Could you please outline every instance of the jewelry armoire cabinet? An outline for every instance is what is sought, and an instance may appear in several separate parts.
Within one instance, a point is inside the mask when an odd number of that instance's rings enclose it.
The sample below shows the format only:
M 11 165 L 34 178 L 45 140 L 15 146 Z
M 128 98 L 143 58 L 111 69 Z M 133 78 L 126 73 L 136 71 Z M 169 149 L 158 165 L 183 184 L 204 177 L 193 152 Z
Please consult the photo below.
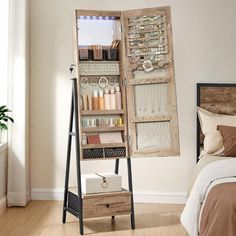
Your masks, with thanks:
M 78 105 L 76 121 L 78 125 L 78 149 L 79 159 L 77 163 L 83 160 L 105 160 L 116 159 L 115 173 L 118 173 L 119 159 L 126 158 L 128 166 L 129 186 L 129 191 L 125 191 L 91 196 L 84 196 L 79 189 L 78 194 L 80 198 L 77 205 L 83 213 L 81 217 L 77 214 L 80 219 L 80 226 L 84 217 L 111 216 L 118 214 L 131 214 L 131 225 L 134 229 L 132 183 L 130 157 L 147 157 L 174 156 L 179 155 L 179 143 L 175 86 L 174 69 L 174 58 L 173 53 L 170 6 L 137 10 L 117 11 L 75 10 L 73 16 L 73 35 L 75 75 L 76 102 L 73 106 Z M 68 190 L 68 179 L 65 190 L 64 212 L 69 209 L 70 201 L 76 203 L 76 195 Z M 93 197 L 103 199 L 104 209 L 98 209 L 93 214 L 90 208 L 95 206 L 87 204 Z M 114 89 L 121 92 L 121 104 L 112 107 L 111 103 Z M 110 96 L 110 107 L 96 105 L 97 101 L 104 103 L 107 95 Z M 112 203 L 111 198 L 117 199 Z M 81 182 L 80 175 L 77 182 Z M 84 234 L 82 227 L 80 233 Z

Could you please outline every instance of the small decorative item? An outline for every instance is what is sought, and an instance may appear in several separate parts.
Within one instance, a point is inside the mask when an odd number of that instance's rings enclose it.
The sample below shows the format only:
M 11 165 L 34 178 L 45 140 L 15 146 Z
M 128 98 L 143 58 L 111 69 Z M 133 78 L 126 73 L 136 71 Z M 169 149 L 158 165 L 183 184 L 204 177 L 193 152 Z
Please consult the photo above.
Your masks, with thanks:
M 7 105 L 2 105 L 4 106 L 0 106 L 0 144 L 3 140 L 2 139 L 3 130 L 8 130 L 7 122 L 10 120 L 13 124 L 14 122 L 13 118 L 7 115 L 8 112 L 11 112 L 11 110 L 10 110 L 5 106 Z

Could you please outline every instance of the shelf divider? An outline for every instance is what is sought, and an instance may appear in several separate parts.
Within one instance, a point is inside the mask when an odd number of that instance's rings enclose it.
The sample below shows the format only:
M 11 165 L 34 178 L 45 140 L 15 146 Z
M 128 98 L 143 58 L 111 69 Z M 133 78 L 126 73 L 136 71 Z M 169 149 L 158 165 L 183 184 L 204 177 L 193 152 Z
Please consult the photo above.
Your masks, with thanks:
M 81 111 L 81 115 L 85 116 L 102 115 L 115 115 L 124 114 L 124 110 L 123 109 L 121 110 L 99 110 L 85 111 Z

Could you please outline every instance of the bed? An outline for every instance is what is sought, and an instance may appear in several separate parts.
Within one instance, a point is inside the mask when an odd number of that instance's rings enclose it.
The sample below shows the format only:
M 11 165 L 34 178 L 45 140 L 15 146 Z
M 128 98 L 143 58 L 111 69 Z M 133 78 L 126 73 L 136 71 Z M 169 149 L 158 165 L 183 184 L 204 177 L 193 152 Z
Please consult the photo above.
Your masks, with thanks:
M 194 170 L 192 185 L 189 192 L 189 196 L 181 217 L 181 222 L 190 236 L 220 236 L 224 235 L 229 236 L 236 236 L 236 157 L 236 129 L 236 84 L 211 84 L 201 83 L 197 85 L 197 111 L 198 115 L 197 124 L 197 164 Z

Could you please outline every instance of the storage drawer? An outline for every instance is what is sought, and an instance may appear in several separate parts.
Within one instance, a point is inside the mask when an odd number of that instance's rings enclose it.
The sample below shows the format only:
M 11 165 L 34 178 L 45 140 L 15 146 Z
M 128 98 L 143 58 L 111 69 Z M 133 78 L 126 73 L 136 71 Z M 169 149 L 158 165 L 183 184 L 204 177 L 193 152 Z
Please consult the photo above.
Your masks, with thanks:
M 131 211 L 131 196 L 130 192 L 127 191 L 127 193 L 116 193 L 116 195 L 110 196 L 103 196 L 88 198 L 84 198 L 83 205 L 84 212 L 84 217 L 87 218 L 97 217 L 108 216 L 112 216 L 124 214 L 129 214 Z
M 113 216 L 118 215 L 127 214 L 131 213 L 131 192 L 128 191 L 124 189 L 122 191 L 118 192 L 101 193 L 95 194 L 91 194 L 83 195 L 83 216 L 84 218 L 88 218 L 108 216 Z M 77 196 L 77 190 L 78 189 L 74 188 L 69 190 L 68 195 L 68 207 L 77 212 L 79 212 L 79 200 Z

